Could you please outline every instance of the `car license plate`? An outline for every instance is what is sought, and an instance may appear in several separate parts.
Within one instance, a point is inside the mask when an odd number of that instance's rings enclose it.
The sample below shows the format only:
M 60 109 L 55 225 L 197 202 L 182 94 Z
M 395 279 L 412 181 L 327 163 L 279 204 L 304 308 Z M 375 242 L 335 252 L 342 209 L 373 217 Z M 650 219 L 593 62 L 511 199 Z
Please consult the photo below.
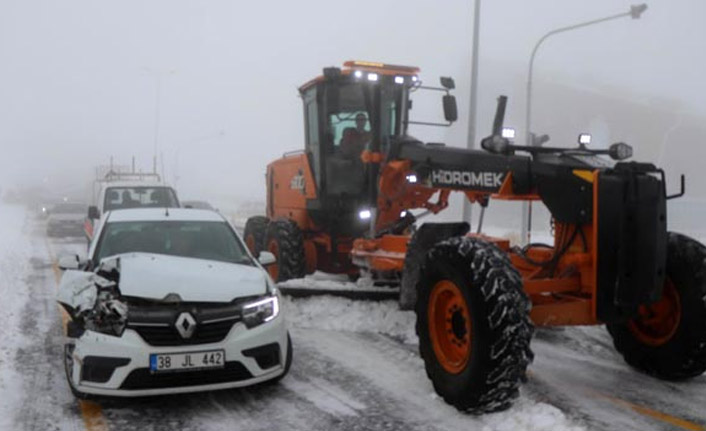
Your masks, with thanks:
M 224 350 L 214 350 L 210 351 L 206 351 L 182 353 L 150 354 L 150 369 L 152 372 L 183 371 L 218 368 L 223 368 L 225 363 L 225 354 Z

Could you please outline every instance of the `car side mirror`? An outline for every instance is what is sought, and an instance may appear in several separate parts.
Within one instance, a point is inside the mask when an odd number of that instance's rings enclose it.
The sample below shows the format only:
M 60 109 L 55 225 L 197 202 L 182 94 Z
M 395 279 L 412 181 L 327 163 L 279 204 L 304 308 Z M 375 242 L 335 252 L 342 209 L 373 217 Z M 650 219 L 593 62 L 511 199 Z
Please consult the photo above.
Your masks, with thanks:
M 270 252 L 266 251 L 261 251 L 258 257 L 258 260 L 261 265 L 266 266 L 274 264 L 277 261 L 275 255 Z
M 457 109 L 457 105 L 456 101 L 455 96 L 447 94 L 443 96 L 442 100 L 445 120 L 451 123 L 455 122 L 458 118 Z
M 76 270 L 80 268 L 81 262 L 78 255 L 74 254 L 75 255 L 66 255 L 59 258 L 58 263 L 58 267 L 62 270 Z
M 96 206 L 89 206 L 88 211 L 88 218 L 91 219 L 99 219 L 100 217 L 100 212 Z

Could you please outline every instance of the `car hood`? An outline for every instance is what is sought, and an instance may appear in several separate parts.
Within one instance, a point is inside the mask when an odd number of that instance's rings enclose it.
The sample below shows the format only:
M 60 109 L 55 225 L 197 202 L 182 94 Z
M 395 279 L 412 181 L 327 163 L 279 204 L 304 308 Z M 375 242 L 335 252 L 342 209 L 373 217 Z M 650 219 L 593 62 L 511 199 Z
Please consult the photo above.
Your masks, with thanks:
M 122 295 L 150 299 L 161 300 L 170 294 L 178 294 L 182 301 L 193 302 L 229 302 L 237 298 L 265 294 L 267 290 L 267 277 L 264 271 L 258 267 L 200 259 L 143 253 L 131 253 L 115 256 L 120 260 L 119 267 L 120 274 L 119 289 Z

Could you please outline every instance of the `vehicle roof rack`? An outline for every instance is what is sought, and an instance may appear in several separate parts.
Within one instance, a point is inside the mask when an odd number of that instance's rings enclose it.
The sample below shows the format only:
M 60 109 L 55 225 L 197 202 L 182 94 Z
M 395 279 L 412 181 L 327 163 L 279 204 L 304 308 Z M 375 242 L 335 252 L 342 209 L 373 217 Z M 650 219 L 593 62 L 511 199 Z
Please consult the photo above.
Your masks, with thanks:
M 158 182 L 162 182 L 161 176 L 157 173 L 156 164 L 156 157 L 154 161 L 152 172 L 137 171 L 135 165 L 135 157 L 132 158 L 132 163 L 131 167 L 123 166 L 117 166 L 113 164 L 113 158 L 111 157 L 109 166 L 104 166 L 96 168 L 96 182 L 134 181 L 156 180 Z

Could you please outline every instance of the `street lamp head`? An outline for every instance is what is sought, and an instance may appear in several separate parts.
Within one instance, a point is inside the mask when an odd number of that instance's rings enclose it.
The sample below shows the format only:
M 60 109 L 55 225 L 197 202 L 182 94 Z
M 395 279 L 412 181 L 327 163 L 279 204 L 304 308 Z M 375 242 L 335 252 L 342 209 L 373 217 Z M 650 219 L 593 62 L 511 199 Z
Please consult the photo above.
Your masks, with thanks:
M 632 5 L 630 8 L 630 15 L 632 19 L 639 19 L 641 15 L 647 8 L 647 4 L 641 4 L 639 5 Z

